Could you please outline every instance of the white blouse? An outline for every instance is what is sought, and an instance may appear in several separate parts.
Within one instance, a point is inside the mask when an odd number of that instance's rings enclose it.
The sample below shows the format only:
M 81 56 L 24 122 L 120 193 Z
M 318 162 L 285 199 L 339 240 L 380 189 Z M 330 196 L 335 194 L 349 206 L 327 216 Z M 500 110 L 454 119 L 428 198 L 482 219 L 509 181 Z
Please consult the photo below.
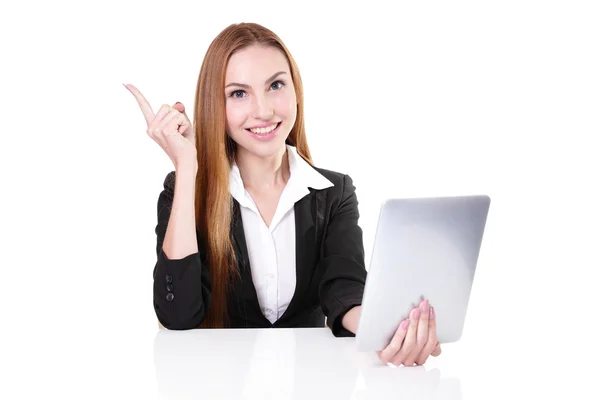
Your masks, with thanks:
M 333 186 L 331 182 L 318 172 L 299 155 L 294 146 L 286 145 L 290 169 L 290 177 L 282 193 L 273 218 L 270 227 L 267 227 L 249 193 L 245 190 L 238 167 L 234 163 L 230 176 L 230 193 L 239 202 L 253 281 L 261 309 L 266 318 L 272 323 L 281 317 L 287 308 L 294 294 L 296 283 L 296 258 L 295 221 L 294 204 L 310 193 L 308 188 L 321 189 Z

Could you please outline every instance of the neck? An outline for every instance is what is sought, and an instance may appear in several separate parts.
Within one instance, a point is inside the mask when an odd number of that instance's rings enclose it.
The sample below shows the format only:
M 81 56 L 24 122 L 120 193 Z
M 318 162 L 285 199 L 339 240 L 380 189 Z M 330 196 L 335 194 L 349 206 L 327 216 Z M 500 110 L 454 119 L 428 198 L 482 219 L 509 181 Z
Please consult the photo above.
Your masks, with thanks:
M 246 188 L 261 191 L 263 191 L 286 185 L 290 175 L 290 171 L 287 151 L 287 147 L 283 146 L 281 150 L 269 157 L 261 157 L 253 154 L 239 147 L 236 156 L 236 160 L 240 173 L 242 179 Z

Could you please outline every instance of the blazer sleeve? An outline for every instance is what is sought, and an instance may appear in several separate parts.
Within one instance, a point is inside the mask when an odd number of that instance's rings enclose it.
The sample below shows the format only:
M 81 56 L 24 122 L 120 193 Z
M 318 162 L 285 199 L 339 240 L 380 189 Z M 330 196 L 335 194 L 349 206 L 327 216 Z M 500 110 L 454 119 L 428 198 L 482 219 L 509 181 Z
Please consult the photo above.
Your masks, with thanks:
M 340 202 L 336 209 L 332 212 L 324 238 L 323 257 L 320 262 L 324 272 L 319 287 L 319 296 L 323 312 L 327 316 L 329 325 L 335 337 L 351 337 L 356 335 L 342 326 L 342 319 L 345 313 L 355 306 L 361 305 L 367 273 L 365 266 L 365 261 L 362 229 L 358 224 L 359 215 L 357 198 L 352 180 L 349 176 L 345 175 L 343 181 L 343 188 Z
M 155 231 L 157 236 L 157 259 L 153 273 L 153 302 L 156 315 L 159 321 L 165 328 L 173 330 L 181 330 L 198 328 L 205 316 L 210 300 L 210 293 L 211 287 L 209 274 L 197 229 L 196 236 L 198 241 L 199 251 L 180 259 L 168 259 L 162 248 L 168 224 L 173 201 L 175 184 L 175 171 L 168 174 L 163 183 L 163 189 L 158 198 L 157 211 L 158 220 Z

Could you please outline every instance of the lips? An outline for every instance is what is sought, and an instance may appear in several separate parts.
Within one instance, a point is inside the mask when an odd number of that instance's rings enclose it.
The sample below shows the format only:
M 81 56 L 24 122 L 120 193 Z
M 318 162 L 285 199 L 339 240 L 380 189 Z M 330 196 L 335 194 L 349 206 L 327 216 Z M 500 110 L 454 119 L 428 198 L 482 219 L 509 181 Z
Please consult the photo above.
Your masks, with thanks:
M 281 122 L 277 122 L 279 123 L 276 123 L 265 126 L 253 128 L 246 128 L 246 130 L 254 134 L 259 135 L 266 135 L 277 129 L 280 126 Z
M 254 139 L 259 141 L 266 142 L 271 140 L 278 135 L 281 128 L 281 122 L 275 124 L 271 124 L 270 126 L 259 128 L 246 129 L 247 133 Z

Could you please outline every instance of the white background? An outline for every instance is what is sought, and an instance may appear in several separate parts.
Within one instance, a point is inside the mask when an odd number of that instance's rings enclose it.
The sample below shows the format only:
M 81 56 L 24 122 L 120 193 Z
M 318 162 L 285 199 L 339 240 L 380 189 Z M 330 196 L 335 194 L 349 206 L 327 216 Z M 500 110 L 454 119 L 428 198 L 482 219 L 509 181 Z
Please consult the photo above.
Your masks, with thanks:
M 553 394 L 591 399 L 598 391 L 598 293 L 599 243 L 598 146 L 594 137 L 600 133 L 600 15 L 596 1 L 407 1 L 393 6 L 374 0 L 365 2 L 317 2 L 313 5 L 280 1 L 200 2 L 3 2 L 0 8 L 1 72 L 1 265 L 2 387 L 14 397 L 19 393 L 109 394 L 113 384 L 122 386 L 122 396 L 153 397 L 152 345 L 157 327 L 152 304 L 152 271 L 155 260 L 156 203 L 165 175 L 173 169 L 170 160 L 145 133 L 145 123 L 135 100 L 121 83 L 134 83 L 156 108 L 179 101 L 191 108 L 200 65 L 209 43 L 223 29 L 233 22 L 258 22 L 278 33 L 298 62 L 304 83 L 308 140 L 316 165 L 350 174 L 357 188 L 368 262 L 380 204 L 387 197 L 484 193 L 493 198 L 462 341 L 447 347 L 442 357 L 453 360 L 452 371 L 461 380 L 463 399 L 529 397 Z

